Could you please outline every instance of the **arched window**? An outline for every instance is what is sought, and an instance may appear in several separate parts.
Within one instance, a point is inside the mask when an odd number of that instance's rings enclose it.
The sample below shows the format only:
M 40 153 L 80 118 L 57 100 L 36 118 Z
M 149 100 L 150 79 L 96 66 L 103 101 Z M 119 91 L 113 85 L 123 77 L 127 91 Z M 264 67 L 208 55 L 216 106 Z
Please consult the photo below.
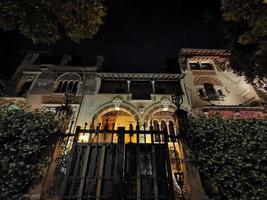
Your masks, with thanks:
M 211 63 L 201 63 L 201 69 L 206 70 L 213 70 L 213 67 Z
M 67 92 L 76 93 L 78 88 L 79 83 L 82 81 L 81 76 L 80 74 L 71 72 L 67 72 L 59 76 L 56 81 L 57 85 L 55 92 L 59 93 L 63 93 Z
M 75 93 L 77 92 L 78 85 L 78 81 L 75 81 L 75 82 L 73 86 L 72 92 Z
M 204 83 L 204 88 L 207 96 L 211 99 L 217 99 L 219 97 L 216 90 L 215 89 L 213 85 L 213 84 L 208 83 Z
M 71 81 L 68 83 L 67 92 L 72 92 L 73 86 L 73 81 Z
M 64 81 L 64 82 L 61 88 L 60 92 L 64 93 L 66 90 L 68 86 L 68 81 Z
M 57 92 L 57 93 L 61 91 L 62 83 L 62 81 L 60 81 L 57 86 L 57 88 L 55 92 Z

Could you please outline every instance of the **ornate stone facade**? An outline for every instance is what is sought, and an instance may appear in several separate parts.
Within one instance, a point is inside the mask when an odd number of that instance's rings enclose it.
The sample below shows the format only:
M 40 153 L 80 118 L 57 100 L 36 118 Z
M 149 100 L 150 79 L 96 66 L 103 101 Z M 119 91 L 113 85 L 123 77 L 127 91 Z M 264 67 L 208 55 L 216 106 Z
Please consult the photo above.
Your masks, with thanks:
M 132 126 L 139 126 L 141 130 L 148 130 L 152 127 L 156 130 L 165 130 L 171 135 L 178 135 L 179 128 L 174 115 L 176 107 L 171 101 L 173 94 L 178 93 L 182 94 L 183 102 L 181 107 L 192 114 L 213 112 L 227 113 L 232 116 L 238 112 L 244 115 L 257 116 L 250 113 L 255 112 L 258 117 L 265 117 L 265 110 L 260 105 L 263 101 L 257 94 L 252 86 L 246 83 L 244 77 L 240 77 L 234 74 L 228 67 L 228 62 L 229 52 L 224 50 L 214 50 L 182 49 L 179 55 L 179 60 L 181 74 L 147 73 L 107 73 L 97 71 L 102 67 L 98 64 L 94 66 L 77 66 L 67 64 L 71 60 L 69 56 L 63 56 L 58 64 L 44 64 L 37 61 L 41 54 L 29 54 L 18 68 L 11 81 L 11 96 L 0 99 L 0 106 L 12 103 L 24 109 L 44 109 L 55 111 L 56 108 L 64 103 L 64 97 L 65 93 L 75 93 L 75 97 L 72 102 L 73 115 L 70 117 L 74 124 L 66 131 L 74 133 L 77 126 L 86 126 L 94 128 L 119 128 L 123 125 L 127 130 Z M 186 179 L 185 183 L 189 193 L 194 193 L 194 188 L 187 180 L 186 168 L 182 166 Z M 172 147 L 176 145 L 182 160 L 184 159 L 182 147 L 179 142 Z M 129 122 L 131 126 L 125 126 Z

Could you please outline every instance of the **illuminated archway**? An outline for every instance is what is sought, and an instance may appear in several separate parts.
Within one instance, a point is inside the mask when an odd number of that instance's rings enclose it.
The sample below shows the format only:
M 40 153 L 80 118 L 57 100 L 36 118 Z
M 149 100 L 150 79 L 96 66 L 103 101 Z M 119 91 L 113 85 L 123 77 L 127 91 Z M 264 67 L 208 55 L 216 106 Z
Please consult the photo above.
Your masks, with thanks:
M 94 124 L 92 125 L 97 126 L 97 122 L 98 123 L 102 120 L 103 116 L 109 113 L 116 111 L 115 107 L 113 102 L 109 102 L 101 106 L 95 110 L 91 116 L 91 124 Z M 116 110 L 122 112 L 129 114 L 127 115 L 132 117 L 132 118 L 130 121 L 136 126 L 137 123 L 140 123 L 141 116 L 137 109 L 133 106 L 130 104 L 126 103 L 122 102 L 124 103 L 121 103 L 119 110 Z M 124 128 L 127 128 L 128 130 L 129 125 Z M 133 121 L 132 119 L 134 119 L 134 122 L 131 121 Z
M 157 103 L 152 105 L 148 108 L 147 108 L 143 116 L 144 116 L 144 121 L 146 124 L 150 124 L 151 118 L 152 117 L 154 113 L 158 112 L 167 112 L 174 113 L 176 110 L 176 106 L 174 104 L 170 103 L 170 104 L 167 111 L 166 110 L 166 108 L 161 103 Z
M 121 109 L 123 110 L 113 110 L 109 112 L 107 112 L 100 117 L 99 116 L 95 122 L 100 129 L 102 129 L 113 130 L 111 129 L 117 130 L 121 127 L 123 127 L 127 130 L 129 130 L 131 125 L 135 128 L 137 124 L 137 122 L 135 117 L 132 113 L 125 111 L 127 110 Z

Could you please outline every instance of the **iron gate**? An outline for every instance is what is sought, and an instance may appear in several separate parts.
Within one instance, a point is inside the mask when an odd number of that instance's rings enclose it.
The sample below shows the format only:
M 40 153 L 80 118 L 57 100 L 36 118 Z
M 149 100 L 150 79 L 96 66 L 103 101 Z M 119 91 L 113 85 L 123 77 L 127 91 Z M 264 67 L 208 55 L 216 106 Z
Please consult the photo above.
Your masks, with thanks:
M 61 199 L 65 200 L 69 199 L 73 200 L 80 199 L 161 199 L 174 199 L 174 189 L 168 147 L 168 137 L 165 132 L 161 131 L 130 130 L 126 131 L 122 128 L 118 130 L 82 130 L 78 128 L 76 134 L 76 141 L 73 146 L 71 156 L 71 161 L 66 174 L 63 184 L 63 190 L 61 195 Z M 81 141 L 77 138 L 82 135 L 87 135 L 87 141 Z M 126 136 L 129 139 L 126 141 Z

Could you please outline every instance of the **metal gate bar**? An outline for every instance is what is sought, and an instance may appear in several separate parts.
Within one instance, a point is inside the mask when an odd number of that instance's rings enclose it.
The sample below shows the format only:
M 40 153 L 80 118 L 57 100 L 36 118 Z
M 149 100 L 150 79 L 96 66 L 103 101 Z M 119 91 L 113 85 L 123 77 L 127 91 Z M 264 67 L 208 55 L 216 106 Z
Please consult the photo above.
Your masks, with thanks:
M 157 200 L 164 199 L 174 199 L 174 189 L 172 181 L 172 175 L 169 157 L 168 142 L 165 132 L 161 131 L 145 130 L 140 131 L 140 129 L 127 131 L 123 130 L 82 130 L 78 128 L 76 134 L 77 141 L 73 145 L 71 160 L 64 181 L 61 199 L 70 199 L 74 200 L 89 199 L 153 199 Z M 78 134 L 88 134 L 91 139 L 83 143 L 78 142 Z M 126 134 L 131 134 L 130 143 L 125 144 L 124 139 Z M 113 138 L 115 134 L 119 134 L 118 141 L 114 143 L 113 139 L 109 142 L 107 138 Z M 133 143 L 131 139 L 134 135 L 136 138 L 136 143 Z M 159 141 L 155 139 L 158 136 L 163 139 Z M 152 140 L 148 140 L 146 136 L 150 136 Z M 141 141 L 140 133 L 144 137 Z M 102 138 L 100 134 L 106 134 Z
M 96 197 L 96 199 L 100 199 L 101 188 L 102 184 L 104 165 L 105 153 L 106 147 L 105 144 L 102 148 L 100 163 L 99 172 L 97 182 Z
M 85 180 L 86 176 L 86 172 L 89 159 L 90 151 L 91 148 L 89 146 L 86 150 L 86 152 L 84 156 L 84 160 L 85 160 L 83 165 L 81 178 L 78 194 L 78 198 L 81 198 L 83 191 Z

